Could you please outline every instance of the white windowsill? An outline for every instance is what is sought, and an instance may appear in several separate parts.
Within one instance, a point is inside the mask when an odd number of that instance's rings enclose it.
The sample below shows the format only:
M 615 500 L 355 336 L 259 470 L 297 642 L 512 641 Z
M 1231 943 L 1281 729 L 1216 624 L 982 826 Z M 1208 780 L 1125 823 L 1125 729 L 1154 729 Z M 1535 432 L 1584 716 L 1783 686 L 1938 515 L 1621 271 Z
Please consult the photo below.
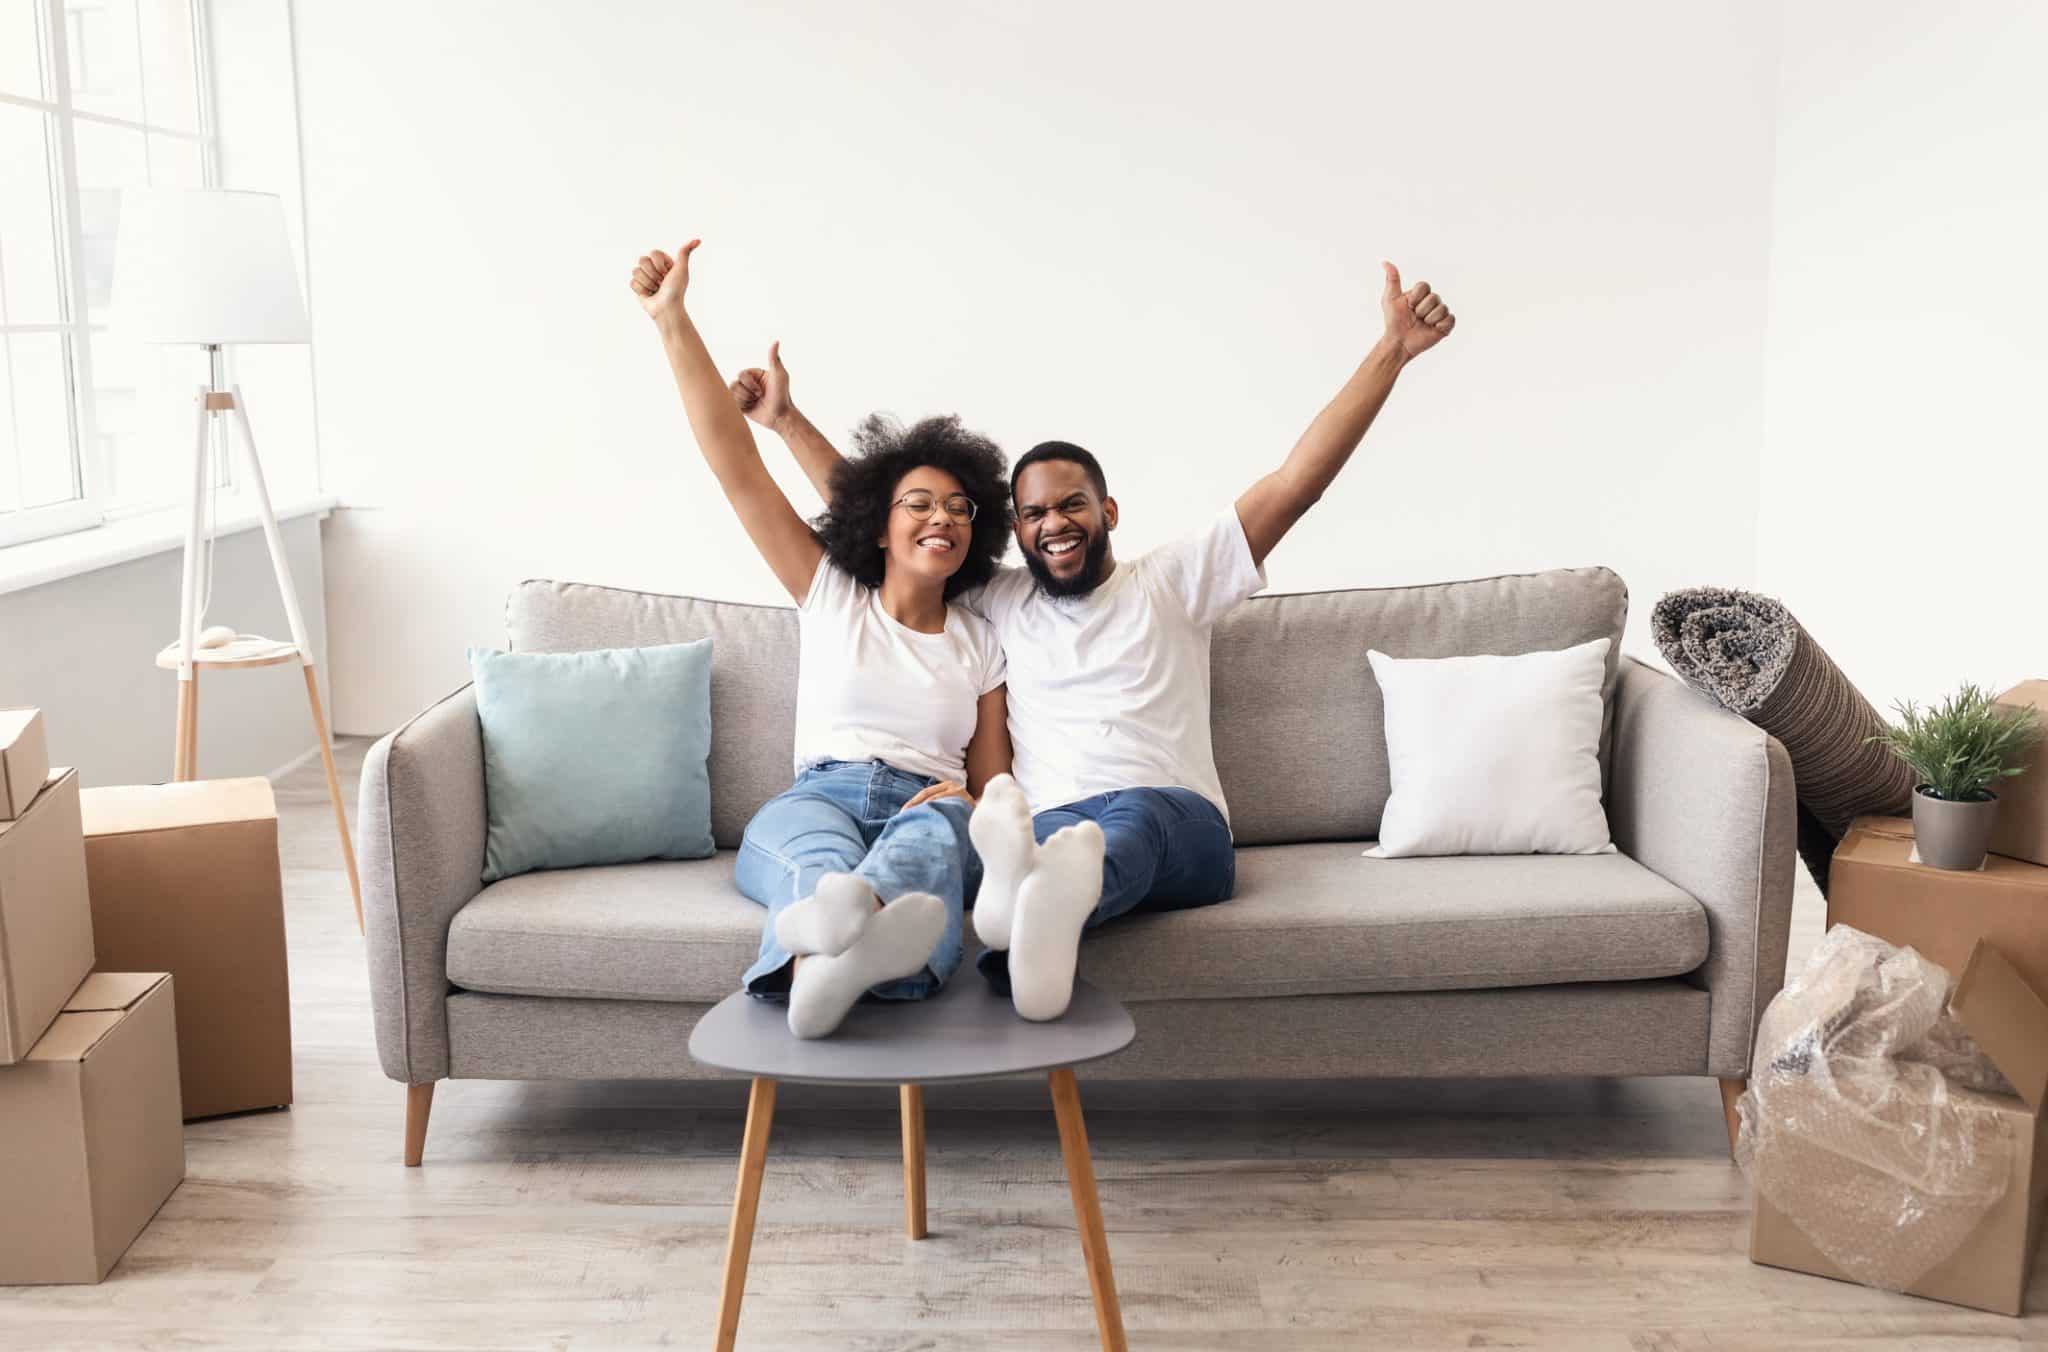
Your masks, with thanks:
M 58 536 L 0 548 L 0 596 L 162 552 L 182 550 L 190 509 L 182 505 L 145 513 Z M 279 523 L 307 515 L 327 515 L 339 502 L 334 495 L 314 495 L 272 504 Z M 218 520 L 217 533 L 221 537 L 261 527 L 253 506 L 223 512 Z

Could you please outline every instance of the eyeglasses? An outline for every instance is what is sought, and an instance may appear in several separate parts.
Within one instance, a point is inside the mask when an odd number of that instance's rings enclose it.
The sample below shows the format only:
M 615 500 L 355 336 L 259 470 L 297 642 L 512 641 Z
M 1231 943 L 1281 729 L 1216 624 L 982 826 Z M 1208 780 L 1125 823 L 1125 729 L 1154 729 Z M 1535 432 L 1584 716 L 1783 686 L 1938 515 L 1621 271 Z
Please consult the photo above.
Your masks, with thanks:
M 942 505 L 947 517 L 956 522 L 971 523 L 977 515 L 978 505 L 973 499 L 963 494 L 949 495 L 942 502 L 929 492 L 912 492 L 893 502 L 891 507 L 902 507 L 917 521 L 930 521 Z

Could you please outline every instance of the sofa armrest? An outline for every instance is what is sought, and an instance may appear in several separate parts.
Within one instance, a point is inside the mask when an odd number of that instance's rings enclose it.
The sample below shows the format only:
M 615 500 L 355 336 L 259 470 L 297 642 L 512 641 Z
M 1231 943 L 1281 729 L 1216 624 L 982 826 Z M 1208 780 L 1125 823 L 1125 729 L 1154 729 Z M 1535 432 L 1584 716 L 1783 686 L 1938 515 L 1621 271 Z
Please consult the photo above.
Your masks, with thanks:
M 376 1037 L 382 1067 L 389 1077 L 412 1085 L 445 1078 L 448 1064 L 446 947 L 453 916 L 481 890 L 486 828 L 483 750 L 474 687 L 464 686 L 376 743 L 366 756 L 360 782 L 358 821 L 367 954 Z
M 1783 985 L 1794 879 L 1795 795 L 1790 760 L 1779 741 L 1676 680 L 1632 658 L 1623 662 L 1617 692 L 1608 811 L 1611 832 L 1618 849 L 1698 899 L 1708 915 L 1710 943 L 1707 961 L 1688 978 L 1711 992 L 1707 1073 L 1724 1078 L 1747 1077 L 1755 1028 L 1764 1008 Z

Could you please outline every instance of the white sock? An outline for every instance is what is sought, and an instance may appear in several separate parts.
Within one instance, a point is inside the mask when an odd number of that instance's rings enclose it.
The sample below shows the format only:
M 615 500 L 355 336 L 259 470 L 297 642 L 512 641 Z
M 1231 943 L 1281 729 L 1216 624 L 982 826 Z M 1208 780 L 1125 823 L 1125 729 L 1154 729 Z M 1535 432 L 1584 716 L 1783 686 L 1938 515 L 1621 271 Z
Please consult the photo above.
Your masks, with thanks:
M 1038 1022 L 1057 1018 L 1065 1012 L 1071 999 L 1079 944 L 1086 921 L 1101 897 L 1104 850 L 1103 832 L 1097 823 L 1084 821 L 1057 831 L 1039 847 L 1035 867 L 1020 889 L 1013 920 L 1008 965 L 1014 1008 L 1021 1017 Z
M 906 977 L 923 970 L 946 925 L 946 905 L 940 898 L 928 893 L 906 893 L 873 914 L 853 944 L 838 955 L 812 955 L 797 964 L 789 996 L 788 1025 L 797 1038 L 820 1038 L 835 1030 L 861 995 L 874 985 Z
M 970 819 L 969 833 L 984 872 L 973 910 L 975 932 L 987 949 L 1009 949 L 1017 891 L 1031 871 L 1037 854 L 1028 802 L 1013 777 L 1005 773 L 989 780 Z
M 864 878 L 848 873 L 827 873 L 820 878 L 813 895 L 791 904 L 776 915 L 775 939 L 788 952 L 798 955 L 842 953 L 856 941 L 879 905 L 874 893 Z

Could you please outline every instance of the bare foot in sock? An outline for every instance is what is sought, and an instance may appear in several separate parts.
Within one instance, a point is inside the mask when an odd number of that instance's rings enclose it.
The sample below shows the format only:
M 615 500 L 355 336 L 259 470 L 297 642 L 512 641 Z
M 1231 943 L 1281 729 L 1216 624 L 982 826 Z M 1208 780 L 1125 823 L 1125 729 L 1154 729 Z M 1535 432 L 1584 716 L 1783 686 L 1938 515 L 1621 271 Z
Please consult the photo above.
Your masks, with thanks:
M 1085 821 L 1056 831 L 1038 849 L 1036 865 L 1020 887 L 1012 926 L 1008 965 L 1014 1008 L 1021 1017 L 1037 1022 L 1057 1018 L 1065 1012 L 1071 999 L 1080 938 L 1087 919 L 1101 897 L 1104 850 L 1104 835 L 1097 823 Z
M 837 955 L 811 955 L 797 963 L 789 995 L 788 1025 L 795 1037 L 822 1038 L 836 1029 L 861 995 L 872 986 L 909 976 L 923 969 L 945 929 L 946 903 L 930 893 L 907 893 L 873 913 L 853 944 Z
M 813 895 L 791 904 L 778 913 L 775 924 L 776 941 L 789 953 L 797 955 L 837 955 L 853 945 L 881 903 L 865 880 L 855 874 L 829 873 L 821 876 Z
M 982 943 L 992 950 L 1007 950 L 1011 944 L 1011 931 L 1018 890 L 1030 873 L 1037 853 L 1029 804 L 1013 777 L 1004 773 L 989 780 L 970 819 L 969 835 L 983 866 L 983 878 L 972 910 L 975 930 Z

